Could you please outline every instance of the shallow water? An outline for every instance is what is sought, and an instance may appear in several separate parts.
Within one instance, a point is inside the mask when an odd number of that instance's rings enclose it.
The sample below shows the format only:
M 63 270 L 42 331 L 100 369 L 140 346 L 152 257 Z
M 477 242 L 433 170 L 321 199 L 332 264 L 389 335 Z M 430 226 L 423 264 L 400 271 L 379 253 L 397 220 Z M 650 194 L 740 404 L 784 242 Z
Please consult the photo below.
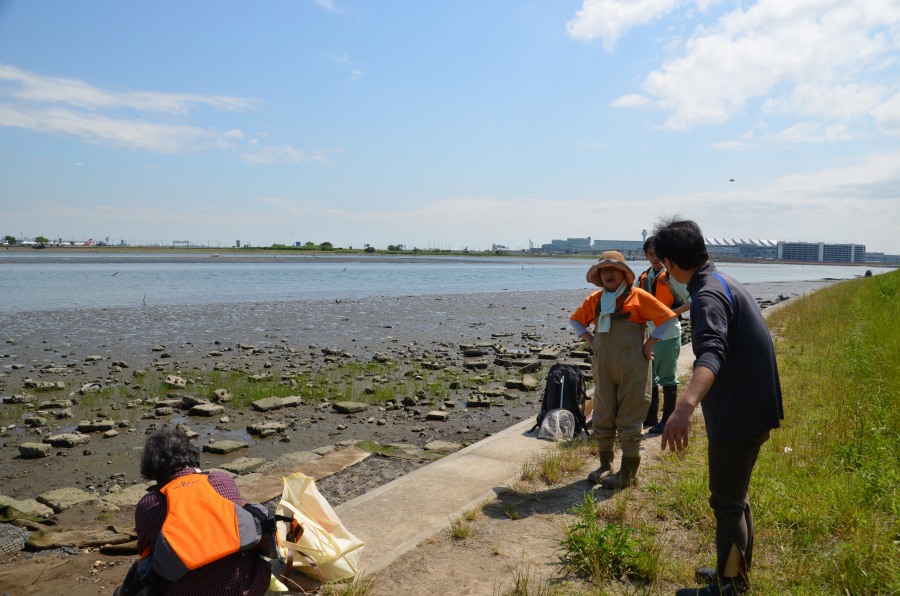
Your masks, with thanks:
M 0 314 L 78 308 L 142 307 L 213 304 L 266 303 L 322 299 L 342 300 L 382 296 L 442 295 L 507 291 L 544 291 L 593 288 L 583 278 L 592 260 L 572 259 L 470 257 L 318 257 L 276 254 L 214 257 L 208 254 L 98 253 L 74 249 L 70 252 L 17 251 L 0 253 Z M 867 267 L 839 265 L 748 263 L 724 263 L 719 267 L 743 283 L 844 279 L 861 276 Z M 630 265 L 637 273 L 650 265 L 646 261 L 631 261 Z M 890 269 L 870 268 L 876 275 Z

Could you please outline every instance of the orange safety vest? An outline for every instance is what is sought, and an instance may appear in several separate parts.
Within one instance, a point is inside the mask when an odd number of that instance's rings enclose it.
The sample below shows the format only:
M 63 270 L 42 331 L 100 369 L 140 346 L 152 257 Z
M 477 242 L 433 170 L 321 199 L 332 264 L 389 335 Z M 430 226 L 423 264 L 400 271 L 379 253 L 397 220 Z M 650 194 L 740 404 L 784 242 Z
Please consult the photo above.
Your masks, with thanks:
M 175 478 L 159 490 L 166 497 L 167 513 L 160 533 L 151 552 L 141 553 L 141 560 L 152 554 L 152 567 L 163 579 L 176 582 L 188 572 L 237 552 L 256 548 L 262 536 L 261 524 L 253 514 L 218 493 L 210 483 L 207 474 L 197 473 Z
M 642 272 L 639 281 L 639 287 L 650 293 L 669 308 L 676 308 L 682 305 L 683 301 L 677 300 L 671 290 L 669 283 L 669 275 L 667 270 L 663 270 L 652 283 L 648 283 L 648 271 Z

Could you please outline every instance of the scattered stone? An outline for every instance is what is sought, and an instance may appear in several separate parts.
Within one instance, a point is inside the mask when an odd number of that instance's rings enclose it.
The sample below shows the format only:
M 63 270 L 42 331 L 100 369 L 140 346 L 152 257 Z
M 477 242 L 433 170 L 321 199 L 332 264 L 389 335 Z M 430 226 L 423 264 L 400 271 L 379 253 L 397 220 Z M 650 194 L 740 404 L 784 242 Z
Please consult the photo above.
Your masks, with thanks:
M 332 403 L 332 407 L 337 413 L 350 414 L 362 412 L 368 409 L 369 405 L 361 402 L 341 401 Z
M 286 428 L 285 424 L 281 422 L 271 421 L 261 423 L 253 424 L 246 427 L 247 432 L 252 435 L 256 435 L 264 437 L 283 432 Z
M 9 507 L 25 515 L 39 517 L 51 517 L 55 512 L 49 507 L 40 503 L 34 499 L 30 499 L 18 500 L 4 495 L 0 495 L 0 508 Z
M 32 389 L 36 391 L 48 391 L 61 390 L 65 389 L 65 383 L 61 381 L 36 381 L 30 378 L 26 378 L 23 383 L 25 388 Z
M 50 456 L 51 455 L 53 446 L 46 443 L 24 443 L 18 446 L 20 454 L 23 459 L 38 459 Z
M 482 395 L 470 395 L 466 403 L 467 407 L 490 407 L 493 405 L 493 401 L 489 398 Z
M 437 410 L 426 413 L 426 420 L 432 420 L 446 422 L 450 417 L 450 412 L 446 411 Z
M 464 447 L 460 444 L 439 440 L 435 440 L 425 444 L 425 450 L 436 451 L 446 453 L 453 453 L 462 449 Z
M 90 436 L 86 434 L 74 433 L 62 433 L 64 434 L 54 435 L 49 437 L 44 441 L 57 448 L 61 447 L 70 448 L 86 444 L 90 442 Z
M 203 446 L 202 451 L 217 454 L 225 455 L 241 449 L 247 448 L 250 446 L 246 443 L 232 440 L 223 440 Z
M 3 402 L 7 404 L 27 404 L 33 402 L 36 398 L 35 396 L 27 394 L 15 394 L 4 398 Z
M 80 549 L 92 548 L 112 544 L 120 544 L 134 540 L 137 536 L 131 531 L 120 531 L 113 526 L 108 526 L 101 530 L 72 530 L 68 531 L 42 530 L 33 533 L 26 543 L 26 549 L 43 550 L 68 547 Z
M 147 489 L 155 482 L 145 482 L 136 484 L 115 492 L 112 492 L 101 498 L 102 502 L 118 507 L 129 507 L 136 506 L 142 497 L 147 494 Z
M 93 383 L 87 383 L 83 385 L 71 395 L 85 395 L 99 392 L 102 388 L 101 384 L 91 382 Z
M 174 388 L 185 388 L 187 384 L 186 380 L 180 376 L 174 375 L 167 375 L 164 383 L 167 387 Z
M 287 407 L 294 407 L 301 404 L 303 400 L 298 396 L 291 396 L 285 397 L 271 396 L 271 397 L 260 399 L 253 402 L 252 407 L 257 410 L 263 412 L 275 410 Z
M 191 408 L 188 413 L 189 415 L 194 416 L 212 417 L 224 413 L 225 409 L 223 406 L 217 404 L 207 403 L 199 404 Z
M 542 360 L 554 360 L 559 358 L 562 352 L 562 348 L 558 346 L 550 347 L 541 350 L 538 354 L 538 358 Z
M 44 493 L 36 497 L 37 501 L 49 507 L 58 513 L 82 503 L 99 501 L 98 497 L 94 495 L 77 488 L 69 487 L 56 489 Z
M 99 355 L 91 355 L 85 358 L 85 362 L 91 363 L 95 362 L 99 362 L 103 360 L 103 357 Z
M 115 428 L 115 421 L 107 419 L 105 420 L 96 420 L 90 421 L 86 420 L 82 420 L 77 427 L 77 432 L 81 433 L 102 432 L 106 432 Z
M 241 475 L 247 474 L 256 471 L 268 462 L 263 458 L 254 458 L 242 457 L 220 466 L 223 469 L 234 474 Z

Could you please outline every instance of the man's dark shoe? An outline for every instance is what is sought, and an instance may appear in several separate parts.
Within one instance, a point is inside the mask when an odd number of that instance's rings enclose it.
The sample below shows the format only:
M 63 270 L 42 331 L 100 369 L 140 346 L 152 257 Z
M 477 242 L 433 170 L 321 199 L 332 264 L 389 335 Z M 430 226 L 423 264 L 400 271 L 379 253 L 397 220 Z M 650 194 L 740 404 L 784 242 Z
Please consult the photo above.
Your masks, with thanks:
M 748 589 L 746 582 L 740 578 L 722 578 L 723 582 L 715 582 L 703 587 L 695 588 L 681 588 L 675 591 L 676 596 L 735 596 L 747 593 Z
M 717 568 L 710 566 L 705 566 L 697 569 L 695 573 L 695 579 L 698 583 L 705 584 L 711 584 L 717 582 Z

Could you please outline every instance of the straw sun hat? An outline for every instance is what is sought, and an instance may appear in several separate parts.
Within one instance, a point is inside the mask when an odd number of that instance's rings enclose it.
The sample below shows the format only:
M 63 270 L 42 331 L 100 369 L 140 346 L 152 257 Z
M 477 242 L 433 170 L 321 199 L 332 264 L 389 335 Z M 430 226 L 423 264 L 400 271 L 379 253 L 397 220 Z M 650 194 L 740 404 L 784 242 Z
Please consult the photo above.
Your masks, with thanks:
M 625 280 L 628 286 L 633 286 L 635 279 L 635 275 L 631 268 L 627 265 L 624 257 L 619 251 L 606 251 L 600 255 L 599 261 L 590 268 L 586 276 L 587 281 L 599 287 L 603 287 L 600 272 L 601 268 L 612 267 L 620 270 L 625 273 Z

